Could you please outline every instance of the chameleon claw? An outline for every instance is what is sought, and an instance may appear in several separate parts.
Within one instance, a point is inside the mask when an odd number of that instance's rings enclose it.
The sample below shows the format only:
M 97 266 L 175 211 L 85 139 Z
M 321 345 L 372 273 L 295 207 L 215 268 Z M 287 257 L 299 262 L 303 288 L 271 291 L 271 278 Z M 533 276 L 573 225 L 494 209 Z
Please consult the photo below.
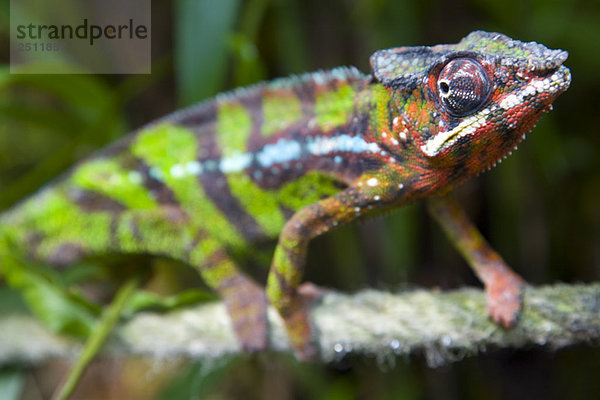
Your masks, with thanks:
M 297 292 L 302 298 L 304 302 L 312 306 L 322 298 L 326 294 L 328 290 L 326 288 L 317 285 L 311 282 L 305 282 L 298 287 Z
M 486 286 L 487 298 L 487 312 L 489 316 L 495 323 L 503 326 L 509 328 L 515 325 L 522 309 L 522 303 L 523 291 L 525 283 L 518 275 L 514 274 L 514 276 L 499 276 Z

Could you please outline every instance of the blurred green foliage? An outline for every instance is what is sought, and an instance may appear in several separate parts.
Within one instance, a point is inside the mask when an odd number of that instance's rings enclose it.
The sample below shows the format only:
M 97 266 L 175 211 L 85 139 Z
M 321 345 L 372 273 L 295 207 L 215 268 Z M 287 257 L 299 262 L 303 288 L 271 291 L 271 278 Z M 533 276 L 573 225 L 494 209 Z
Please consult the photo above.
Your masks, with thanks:
M 241 85 L 280 76 L 343 65 L 355 65 L 367 72 L 369 54 L 385 47 L 455 42 L 474 29 L 496 30 L 521 40 L 533 40 L 571 52 L 567 64 L 573 72 L 573 86 L 555 103 L 555 111 L 544 117 L 522 147 L 499 167 L 460 188 L 458 195 L 491 243 L 528 281 L 538 284 L 556 281 L 588 281 L 600 279 L 600 101 L 597 94 L 600 88 L 600 5 L 597 1 L 509 0 L 400 1 L 396 0 L 179 0 L 153 3 L 153 74 L 144 76 L 76 75 L 10 75 L 5 51 L 0 70 L 0 210 L 8 207 L 55 177 L 79 159 L 124 135 L 127 131 L 175 109 Z M 264 355 L 188 365 L 155 396 L 166 399 L 213 398 L 410 399 L 501 398 L 586 398 L 600 390 L 596 376 L 600 366 L 598 349 L 568 349 L 555 355 L 537 351 L 494 354 L 436 370 L 428 370 L 418 355 L 409 361 L 347 360 L 335 366 L 300 365 L 284 355 Z M 343 228 L 311 243 L 307 279 L 344 290 L 374 286 L 393 289 L 412 284 L 447 288 L 476 283 L 469 270 L 417 204 L 383 218 Z M 102 287 L 94 303 L 83 297 L 89 290 L 74 283 L 106 276 L 111 267 L 132 264 L 152 268 L 145 290 L 134 297 L 128 312 L 147 307 L 165 309 L 207 299 L 204 294 L 191 288 L 199 283 L 190 271 L 163 260 L 92 260 L 69 271 L 22 274 L 19 278 L 40 298 L 39 304 L 56 308 L 47 314 L 56 329 L 85 334 L 86 327 L 98 314 L 97 302 L 109 298 L 115 286 Z M 0 393 L 17 399 L 25 378 L 30 385 L 36 379 L 12 369 L 0 371 Z M 23 305 L 15 292 L 0 286 L 0 312 L 22 312 Z M 0 0 L 0 44 L 8 48 L 9 1 Z M 65 328 L 73 320 L 82 326 Z

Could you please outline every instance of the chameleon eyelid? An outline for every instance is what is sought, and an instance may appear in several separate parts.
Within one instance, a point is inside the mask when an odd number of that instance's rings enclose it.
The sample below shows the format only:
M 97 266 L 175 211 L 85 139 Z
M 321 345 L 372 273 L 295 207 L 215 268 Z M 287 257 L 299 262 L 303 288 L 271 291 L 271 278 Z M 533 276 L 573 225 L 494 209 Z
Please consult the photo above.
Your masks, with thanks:
M 454 57 L 444 64 L 437 77 L 437 93 L 438 101 L 447 113 L 455 117 L 462 117 L 473 114 L 485 106 L 490 97 L 492 91 L 493 81 L 480 61 L 475 58 L 469 57 Z

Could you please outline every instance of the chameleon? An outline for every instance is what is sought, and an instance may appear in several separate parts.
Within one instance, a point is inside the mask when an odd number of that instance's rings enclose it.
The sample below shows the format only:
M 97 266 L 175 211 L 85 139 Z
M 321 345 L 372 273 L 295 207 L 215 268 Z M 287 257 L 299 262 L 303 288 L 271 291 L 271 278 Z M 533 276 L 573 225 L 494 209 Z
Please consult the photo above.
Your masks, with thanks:
M 563 64 L 569 53 L 532 42 L 522 42 L 496 32 L 474 31 L 456 44 L 393 48 L 377 51 L 370 57 L 371 73 L 365 74 L 351 66 L 273 80 L 228 92 L 150 123 L 76 164 L 59 178 L 0 214 L 0 274 L 7 254 L 19 254 L 29 260 L 63 267 L 89 256 L 108 254 L 146 254 L 170 257 L 197 269 L 204 282 L 223 299 L 242 350 L 257 351 L 268 347 L 267 307 L 273 304 L 284 321 L 291 345 L 300 359 L 310 359 L 318 355 L 310 319 L 311 292 L 302 282 L 308 242 L 338 226 L 425 199 L 429 210 L 485 286 L 488 316 L 497 324 L 511 328 L 518 320 L 525 281 L 494 251 L 450 194 L 458 184 L 491 168 L 517 148 L 538 119 L 570 85 L 571 73 Z M 261 285 L 240 268 L 238 257 L 251 253 L 254 247 L 269 241 L 277 241 L 265 285 Z

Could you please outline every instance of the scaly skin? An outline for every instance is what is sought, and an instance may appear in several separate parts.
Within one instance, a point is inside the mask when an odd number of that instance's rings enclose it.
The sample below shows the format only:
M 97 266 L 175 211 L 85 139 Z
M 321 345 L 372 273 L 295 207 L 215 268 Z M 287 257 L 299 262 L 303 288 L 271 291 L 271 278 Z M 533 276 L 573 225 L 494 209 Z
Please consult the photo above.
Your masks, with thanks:
M 0 243 L 11 243 L 11 251 L 51 264 L 68 264 L 85 256 L 110 253 L 147 253 L 172 257 L 196 267 L 205 281 L 223 297 L 243 349 L 256 350 L 266 347 L 266 297 L 279 310 L 299 358 L 315 357 L 306 299 L 299 291 L 309 240 L 341 224 L 424 198 L 431 198 L 430 210 L 483 282 L 488 292 L 488 309 L 492 320 L 510 327 L 518 317 L 523 280 L 506 265 L 447 194 L 458 183 L 485 170 L 512 151 L 543 112 L 570 84 L 570 72 L 562 64 L 568 54 L 533 43 L 522 43 L 496 33 L 474 32 L 457 44 L 382 50 L 371 56 L 372 75 L 364 75 L 354 69 L 342 68 L 279 80 L 235 91 L 152 123 L 79 164 L 54 183 L 0 216 Z M 265 292 L 236 267 L 231 255 L 249 254 L 258 242 L 278 238 Z

